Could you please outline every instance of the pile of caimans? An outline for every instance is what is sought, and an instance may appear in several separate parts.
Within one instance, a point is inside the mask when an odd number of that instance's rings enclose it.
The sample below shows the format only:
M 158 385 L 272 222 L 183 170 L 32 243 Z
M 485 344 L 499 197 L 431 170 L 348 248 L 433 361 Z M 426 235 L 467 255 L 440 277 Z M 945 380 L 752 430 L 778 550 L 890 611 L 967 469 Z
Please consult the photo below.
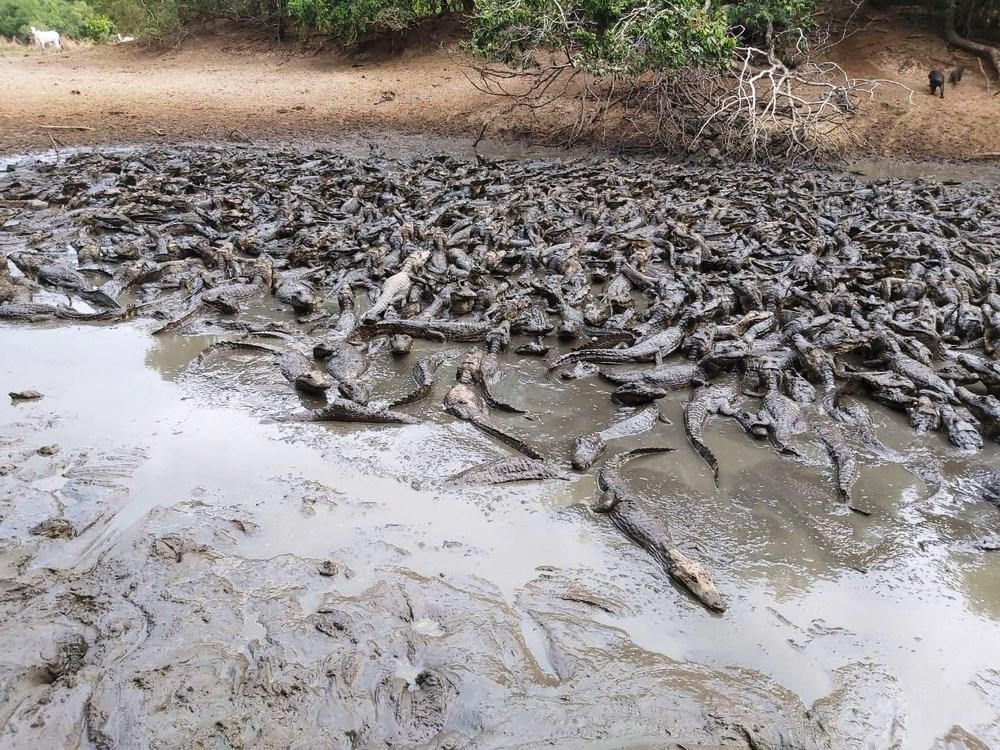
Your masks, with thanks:
M 461 161 L 444 155 L 392 161 L 374 149 L 366 159 L 332 153 L 194 148 L 74 155 L 60 163 L 18 167 L 0 176 L 0 321 L 154 319 L 155 333 L 230 332 L 234 335 L 204 351 L 201 360 L 232 350 L 269 356 L 310 408 L 288 420 L 411 423 L 405 406 L 428 396 L 445 358 L 438 352 L 413 364 L 413 385 L 391 402 L 370 399 L 369 356 L 383 348 L 407 357 L 414 338 L 468 345 L 444 402 L 445 411 L 512 447 L 519 455 L 469 471 L 467 481 L 503 482 L 568 476 L 560 462 L 587 471 L 615 438 L 640 434 L 658 423 L 655 401 L 682 388 L 691 393 L 684 409 L 684 434 L 719 482 L 719 461 L 705 441 L 706 422 L 713 416 L 735 419 L 747 434 L 795 460 L 796 442 L 814 438 L 830 458 L 837 496 L 859 513 L 851 495 L 863 449 L 884 457 L 864 397 L 903 412 L 916 432 L 937 432 L 960 451 L 978 451 L 1000 431 L 1000 194 L 994 189 L 885 181 L 871 184 L 831 172 L 780 172 L 761 167 L 708 168 L 651 161 Z M 591 435 L 568 436 L 563 456 L 544 451 L 495 424 L 494 411 L 518 412 L 494 388 L 507 373 L 497 355 L 510 347 L 524 357 L 546 357 L 555 378 L 602 377 L 616 403 L 638 407 L 628 418 Z M 670 544 L 664 523 L 634 509 L 619 472 L 626 458 L 663 449 L 649 448 L 615 455 L 601 465 L 597 505 L 711 609 L 726 606 L 703 569 Z M 269 323 L 239 314 L 262 303 L 287 305 L 296 323 Z M 1000 479 L 984 479 L 985 499 L 999 500 Z

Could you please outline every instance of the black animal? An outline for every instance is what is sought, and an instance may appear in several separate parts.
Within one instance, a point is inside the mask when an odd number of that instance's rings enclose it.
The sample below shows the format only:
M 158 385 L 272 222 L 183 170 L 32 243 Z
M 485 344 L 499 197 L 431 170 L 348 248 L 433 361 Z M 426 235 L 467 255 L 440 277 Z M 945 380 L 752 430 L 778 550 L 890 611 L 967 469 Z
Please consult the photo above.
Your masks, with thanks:
M 953 86 L 957 85 L 961 80 L 965 69 L 962 65 L 958 67 L 953 69 L 949 74 L 949 83 Z
M 935 94 L 936 90 L 940 89 L 940 96 L 943 100 L 944 94 L 945 75 L 941 71 L 937 70 L 932 70 L 929 74 L 929 83 L 932 97 Z

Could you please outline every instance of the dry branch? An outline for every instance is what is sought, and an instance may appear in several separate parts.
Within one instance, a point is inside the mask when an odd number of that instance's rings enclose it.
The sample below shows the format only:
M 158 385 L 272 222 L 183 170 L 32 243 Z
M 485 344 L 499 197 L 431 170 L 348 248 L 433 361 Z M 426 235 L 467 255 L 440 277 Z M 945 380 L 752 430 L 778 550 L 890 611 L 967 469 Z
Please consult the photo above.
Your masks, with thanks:
M 747 47 L 736 49 L 731 70 L 723 72 L 693 68 L 630 79 L 614 76 L 598 79 L 583 73 L 568 62 L 550 62 L 528 71 L 488 66 L 475 67 L 476 76 L 466 76 L 479 91 L 511 100 L 510 111 L 521 109 L 537 116 L 538 111 L 560 103 L 573 105 L 575 114 L 551 136 L 565 146 L 589 137 L 624 148 L 686 150 L 713 147 L 734 158 L 787 160 L 814 155 L 834 142 L 833 135 L 840 132 L 848 139 L 854 137 L 849 126 L 860 105 L 873 99 L 879 87 L 900 86 L 912 97 L 913 91 L 892 81 L 850 78 L 835 62 L 812 62 L 806 57 L 804 39 L 794 40 L 794 48 L 801 51 L 794 67 L 778 60 L 773 51 Z
M 96 128 L 80 125 L 38 125 L 37 128 L 44 130 L 61 130 L 84 131 L 94 131 Z
M 971 53 L 989 61 L 993 66 L 997 74 L 1000 75 L 1000 49 L 986 44 L 978 43 L 960 36 L 957 32 L 955 22 L 955 8 L 952 4 L 948 9 L 945 16 L 945 34 L 948 44 Z

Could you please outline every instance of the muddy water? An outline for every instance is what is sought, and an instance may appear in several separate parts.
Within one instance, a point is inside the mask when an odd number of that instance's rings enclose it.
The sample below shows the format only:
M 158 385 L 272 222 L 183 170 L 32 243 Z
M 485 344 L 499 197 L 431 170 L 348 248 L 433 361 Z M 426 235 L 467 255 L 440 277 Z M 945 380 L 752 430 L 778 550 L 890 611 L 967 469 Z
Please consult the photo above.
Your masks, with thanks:
M 685 443 L 680 420 L 684 394 L 658 402 L 673 424 L 612 444 L 612 450 L 648 445 L 672 446 L 674 453 L 633 461 L 625 476 L 668 519 L 676 542 L 706 563 L 731 605 L 723 617 L 710 615 L 670 583 L 652 560 L 586 507 L 594 495 L 594 477 L 492 488 L 455 487 L 448 476 L 506 452 L 475 430 L 444 415 L 439 405 L 455 368 L 443 367 L 433 397 L 406 409 L 424 422 L 398 427 L 274 424 L 268 419 L 303 407 L 271 365 L 249 356 L 221 357 L 201 366 L 192 361 L 214 337 L 151 337 L 141 324 L 115 327 L 0 327 L 0 385 L 4 391 L 33 388 L 46 394 L 42 401 L 0 405 L 0 462 L 16 469 L 0 480 L 4 508 L 2 566 L 6 577 L 85 576 L 107 564 L 155 567 L 135 551 L 143 539 L 197 539 L 177 553 L 188 576 L 219 566 L 250 566 L 251 580 L 229 585 L 218 607 L 232 609 L 231 637 L 243 654 L 282 639 L 273 607 L 282 600 L 302 618 L 328 617 L 333 580 L 338 602 L 375 601 L 375 612 L 388 606 L 371 593 L 403 576 L 413 633 L 430 642 L 454 626 L 432 604 L 424 617 L 413 602 L 418 589 L 447 609 L 442 583 L 493 603 L 481 611 L 464 601 L 451 607 L 477 623 L 491 611 L 509 618 L 449 651 L 449 664 L 507 648 L 480 643 L 511 629 L 532 688 L 504 687 L 502 704 L 511 718 L 503 739 L 474 746 L 531 746 L 547 730 L 538 692 L 564 686 L 561 711 L 590 714 L 566 734 L 568 747 L 639 747 L 664 734 L 643 734 L 650 715 L 667 715 L 703 746 L 731 746 L 724 732 L 702 736 L 692 728 L 711 702 L 748 703 L 753 722 L 819 716 L 830 747 L 926 747 L 965 738 L 967 748 L 1000 744 L 1000 554 L 981 551 L 975 543 L 1000 532 L 1000 513 L 962 491 L 961 475 L 973 464 L 1000 462 L 995 443 L 970 461 L 936 436 L 917 437 L 890 411 L 875 412 L 880 436 L 905 461 L 864 466 L 855 500 L 873 513 L 869 519 L 850 513 L 835 500 L 829 468 L 816 448 L 803 438 L 804 462 L 781 457 L 727 423 L 714 422 L 707 439 L 721 461 L 721 487 L 716 491 L 707 468 Z M 556 384 L 541 363 L 510 355 L 511 372 L 498 390 L 529 413 L 497 419 L 554 458 L 566 459 L 571 436 L 593 431 L 633 411 L 610 404 L 605 386 L 592 379 Z M 634 680 L 671 679 L 634 688 L 653 703 L 601 742 L 587 733 Z M 170 643 L 197 623 L 198 604 L 169 610 L 195 583 L 184 577 L 143 605 L 152 621 L 179 622 Z M 409 387 L 403 376 L 420 355 L 419 341 L 413 355 L 396 361 L 385 350 L 373 359 L 373 391 L 386 397 Z M 98 465 L 118 467 L 106 492 L 78 493 L 65 480 Z M 25 531 L 52 514 L 56 502 L 80 534 L 51 541 Z M 412 655 L 393 662 L 396 676 L 413 691 L 426 662 Z M 299 560 L 332 562 L 334 576 L 281 578 Z M 96 678 L 87 705 L 112 705 L 124 695 L 102 704 L 101 678 Z M 297 660 L 322 659 L 295 639 Z M 580 665 L 606 681 L 580 685 Z M 548 612 L 553 601 L 577 602 L 573 611 Z M 447 725 L 468 737 L 474 729 L 455 718 Z M 373 624 L 378 642 L 392 643 L 393 633 Z M 37 447 L 59 445 L 56 456 L 36 455 Z M 938 468 L 941 485 L 918 478 Z M 25 706 L 29 689 L 5 699 Z M 149 657 L 139 645 L 124 662 Z M 146 651 L 159 649 L 150 624 Z M 176 739 L 187 737 L 175 718 Z

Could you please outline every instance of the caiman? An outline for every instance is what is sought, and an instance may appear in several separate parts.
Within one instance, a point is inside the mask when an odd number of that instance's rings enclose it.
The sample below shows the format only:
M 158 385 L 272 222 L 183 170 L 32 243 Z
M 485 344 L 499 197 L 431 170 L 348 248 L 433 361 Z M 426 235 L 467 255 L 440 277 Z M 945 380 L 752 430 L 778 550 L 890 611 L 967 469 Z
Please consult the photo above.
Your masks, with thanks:
M 679 348 L 688 332 L 688 324 L 679 324 L 641 340 L 632 346 L 620 349 L 583 349 L 565 353 L 548 364 L 550 371 L 563 365 L 579 362 L 589 362 L 606 364 L 655 361 L 668 356 Z
M 818 422 L 814 428 L 817 436 L 829 455 L 833 464 L 836 487 L 840 498 L 850 510 L 866 516 L 871 514 L 855 506 L 851 495 L 853 487 L 859 475 L 860 468 L 856 453 L 847 442 L 841 429 L 835 422 Z
M 730 416 L 735 415 L 738 395 L 736 388 L 730 385 L 716 385 L 697 389 L 685 405 L 683 419 L 685 432 L 693 448 L 703 458 L 711 470 L 715 484 L 718 485 L 719 477 L 719 467 L 718 460 L 704 442 L 704 427 L 710 415 L 719 414 Z
M 267 291 L 271 290 L 274 277 L 273 266 L 267 256 L 263 255 L 255 262 L 252 280 L 248 283 L 236 283 L 224 284 L 210 289 L 202 293 L 201 302 L 226 314 L 235 314 L 239 312 L 243 303 Z
M 372 323 L 364 323 L 358 326 L 348 338 L 352 341 L 366 341 L 376 337 L 397 334 L 404 334 L 412 337 L 437 341 L 474 342 L 485 341 L 487 336 L 493 328 L 493 324 L 487 321 L 457 321 L 437 319 L 432 320 L 399 319 Z
M 392 305 L 405 299 L 413 283 L 413 277 L 417 270 L 423 266 L 431 255 L 426 251 L 417 251 L 406 258 L 400 271 L 386 279 L 378 298 L 366 312 L 361 320 L 365 323 L 376 321 L 381 314 Z
M 313 349 L 314 357 L 323 362 L 325 370 L 338 385 L 338 389 L 342 396 L 360 403 L 366 403 L 370 394 L 367 386 L 361 379 L 369 368 L 369 359 L 349 343 L 341 341 L 316 344 Z
M 492 386 L 499 381 L 501 375 L 495 353 L 483 352 L 479 347 L 474 347 L 465 354 L 458 369 L 467 371 L 471 379 L 481 390 L 488 406 L 497 410 L 512 413 L 525 413 L 523 410 L 505 402 L 493 393 Z
M 445 360 L 445 355 L 441 353 L 435 353 L 419 362 L 412 368 L 411 372 L 416 388 L 408 393 L 393 400 L 390 404 L 390 408 L 412 403 L 419 401 L 429 395 L 433 387 L 434 377 L 437 371 Z
M 650 407 L 611 425 L 602 431 L 586 435 L 578 436 L 573 443 L 571 461 L 573 468 L 582 471 L 591 467 L 598 457 L 607 447 L 608 441 L 640 434 L 649 430 L 661 419 L 658 409 L 654 407 Z
M 271 355 L 280 369 L 283 376 L 298 390 L 311 395 L 325 395 L 332 385 L 330 378 L 323 372 L 315 368 L 312 362 L 305 356 L 296 352 L 277 349 L 269 346 L 243 341 L 222 341 L 211 345 L 202 351 L 198 358 L 200 363 L 214 353 L 222 350 L 237 351 L 246 351 L 254 353 L 265 353 Z
M 451 477 L 452 481 L 480 484 L 500 484 L 524 481 L 536 481 L 552 479 L 569 480 L 570 475 L 546 462 L 524 456 L 511 456 L 470 468 Z
M 963 407 L 954 407 L 949 404 L 942 404 L 940 408 L 941 419 L 947 432 L 949 442 L 954 446 L 964 451 L 979 451 L 983 446 L 983 438 L 976 426 L 974 417 Z
M 19 303 L 10 303 L 0 304 L 0 320 L 8 320 L 32 322 L 39 322 L 55 319 L 82 321 L 120 321 L 131 317 L 134 312 L 134 308 L 124 309 L 119 309 L 88 313 L 79 311 L 69 307 L 27 302 Z
M 324 407 L 301 414 L 279 417 L 276 421 L 287 422 L 318 422 L 333 421 L 388 424 L 418 424 L 419 420 L 407 414 L 391 411 L 387 406 L 381 405 L 361 404 L 351 400 L 334 397 Z
M 461 368 L 458 374 L 459 382 L 449 390 L 445 397 L 444 402 L 447 413 L 459 419 L 467 421 L 482 432 L 503 442 L 518 451 L 531 458 L 543 460 L 543 455 L 522 440 L 499 429 L 488 421 L 489 416 L 486 402 L 471 386 L 471 373 Z
M 613 524 L 624 534 L 658 561 L 670 577 L 689 592 L 704 606 L 714 612 L 725 612 L 727 603 L 703 566 L 685 555 L 674 545 L 667 524 L 659 517 L 650 514 L 624 484 L 621 475 L 621 469 L 625 462 L 637 456 L 668 452 L 673 449 L 656 447 L 636 449 L 615 455 L 607 460 L 598 473 L 599 498 L 593 507 L 593 511 L 609 514 Z
M 310 268 L 286 272 L 279 275 L 274 290 L 274 295 L 276 299 L 292 308 L 298 314 L 308 314 L 316 312 L 323 305 L 323 297 L 308 278 L 317 273 L 319 269 Z
M 957 397 L 980 423 L 986 436 L 993 438 L 1000 436 L 1000 399 L 990 395 L 983 395 L 977 394 L 962 386 L 958 386 L 954 389 Z
M 663 365 L 649 370 L 600 370 L 601 377 L 617 385 L 622 385 L 630 383 L 641 382 L 653 387 L 668 390 L 677 390 L 689 387 L 696 380 L 704 376 L 696 364 L 686 364 Z
M 641 380 L 623 384 L 613 391 L 611 395 L 612 402 L 628 406 L 636 406 L 649 403 L 658 399 L 664 398 L 668 393 L 667 389 L 651 385 Z

